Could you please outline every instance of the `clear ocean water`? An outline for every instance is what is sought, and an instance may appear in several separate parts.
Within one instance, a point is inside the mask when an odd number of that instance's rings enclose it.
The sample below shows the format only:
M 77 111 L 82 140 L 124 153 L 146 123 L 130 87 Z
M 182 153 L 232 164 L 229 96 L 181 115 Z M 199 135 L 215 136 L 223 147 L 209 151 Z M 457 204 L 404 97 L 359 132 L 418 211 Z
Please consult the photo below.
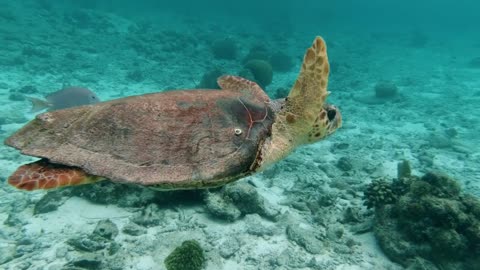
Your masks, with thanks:
M 137 269 L 141 270 L 256 269 L 480 269 L 480 2 L 471 0 L 447 1 L 340 0 L 336 1 L 219 1 L 29 0 L 16 1 L 0 0 L 0 139 L 6 143 L 0 146 L 0 269 Z M 278 138 L 289 138 L 287 145 L 300 144 L 285 158 L 249 175 L 268 155 L 262 149 L 281 149 Z M 76 165 L 76 179 L 90 184 L 46 189 L 37 188 L 53 178 L 72 173 L 71 165 Z M 205 188 L 214 171 L 224 176 L 245 176 L 215 188 Z M 176 180 L 191 174 L 181 187 L 165 184 L 161 191 L 140 183 Z M 315 63 L 322 67 L 310 73 L 300 71 L 313 63 L 303 57 L 312 45 Z M 326 79 L 329 72 L 327 105 L 311 106 L 325 91 L 320 82 Z M 239 76 L 257 84 L 234 78 L 225 88 L 216 80 L 225 75 Z M 31 168 L 34 181 L 17 185 L 26 170 Z M 302 139 L 324 133 L 329 127 L 332 134 L 318 141 Z M 265 94 L 250 91 L 259 87 L 275 102 L 258 102 Z M 85 172 L 114 179 L 99 181 L 81 175 Z M 309 133 L 294 127 L 303 120 L 310 126 Z M 204 108 L 194 113 L 181 114 L 185 108 Z M 51 160 L 35 165 L 20 166 L 38 161 L 40 156 Z M 175 170 L 151 172 L 158 165 Z M 319 36 L 326 42 L 326 53 L 319 44 Z M 319 114 L 314 123 L 304 115 Z M 198 123 L 223 124 L 207 128 Z M 15 133 L 30 122 L 25 133 Z M 312 88 L 318 95 L 305 95 Z M 151 94 L 142 98 L 121 98 Z M 336 129 L 341 114 L 342 126 Z

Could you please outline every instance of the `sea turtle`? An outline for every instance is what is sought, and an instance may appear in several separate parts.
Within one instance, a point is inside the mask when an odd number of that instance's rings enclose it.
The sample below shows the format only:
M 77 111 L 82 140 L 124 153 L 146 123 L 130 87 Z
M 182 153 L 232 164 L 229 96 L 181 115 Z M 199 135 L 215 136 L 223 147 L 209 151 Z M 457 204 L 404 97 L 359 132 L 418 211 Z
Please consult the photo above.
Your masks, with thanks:
M 26 155 L 40 157 L 39 161 L 21 166 L 8 178 L 8 182 L 15 187 L 26 190 L 45 189 L 90 183 L 106 179 L 116 182 L 133 183 L 163 189 L 192 189 L 219 186 L 259 171 L 285 157 L 297 146 L 315 142 L 328 136 L 341 126 L 341 114 L 335 106 L 326 103 L 329 66 L 325 42 L 321 37 L 317 37 L 310 48 L 306 51 L 300 73 L 287 98 L 278 100 L 270 100 L 266 93 L 255 83 L 236 76 L 222 76 L 217 80 L 222 90 L 179 90 L 128 97 L 100 103 L 43 113 L 5 140 L 6 144 L 19 150 Z

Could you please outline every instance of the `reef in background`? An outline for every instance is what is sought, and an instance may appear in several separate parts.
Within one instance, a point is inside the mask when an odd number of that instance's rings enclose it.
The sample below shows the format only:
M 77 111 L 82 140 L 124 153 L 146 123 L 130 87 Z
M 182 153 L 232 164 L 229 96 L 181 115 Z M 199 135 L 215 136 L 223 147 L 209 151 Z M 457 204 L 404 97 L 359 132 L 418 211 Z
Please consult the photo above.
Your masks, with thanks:
M 365 201 L 368 207 L 375 207 L 375 218 L 374 233 L 382 249 L 391 260 L 411 269 L 480 269 L 480 200 L 471 195 L 463 193 L 457 181 L 445 175 L 434 172 L 430 172 L 421 177 L 412 176 L 408 173 L 403 175 L 399 172 L 399 177 L 392 182 L 381 180 L 373 181 L 368 187 L 365 193 Z

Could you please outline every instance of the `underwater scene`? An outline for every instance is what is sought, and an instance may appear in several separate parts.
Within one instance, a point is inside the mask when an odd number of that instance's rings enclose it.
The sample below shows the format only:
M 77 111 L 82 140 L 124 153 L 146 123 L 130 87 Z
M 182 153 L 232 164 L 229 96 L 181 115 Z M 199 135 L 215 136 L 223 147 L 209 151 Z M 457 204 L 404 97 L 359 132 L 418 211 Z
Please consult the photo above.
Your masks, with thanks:
M 379 0 L 227 1 L 81 0 L 0 0 L 0 223 L 0 269 L 65 270 L 69 269 L 208 270 L 360 270 L 365 269 L 480 270 L 480 2 L 472 0 L 407 1 Z

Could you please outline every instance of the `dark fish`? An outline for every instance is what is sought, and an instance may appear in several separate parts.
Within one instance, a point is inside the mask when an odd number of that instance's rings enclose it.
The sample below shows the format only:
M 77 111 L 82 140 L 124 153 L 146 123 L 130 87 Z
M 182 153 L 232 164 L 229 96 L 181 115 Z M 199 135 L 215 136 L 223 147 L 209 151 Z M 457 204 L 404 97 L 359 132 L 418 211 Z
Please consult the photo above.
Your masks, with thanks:
M 32 103 L 32 107 L 31 112 L 37 112 L 46 109 L 50 111 L 68 108 L 78 106 L 92 104 L 96 103 L 100 101 L 97 95 L 90 90 L 86 88 L 76 87 L 68 87 L 52 93 L 46 96 L 44 100 L 36 98 L 31 97 L 27 97 Z

